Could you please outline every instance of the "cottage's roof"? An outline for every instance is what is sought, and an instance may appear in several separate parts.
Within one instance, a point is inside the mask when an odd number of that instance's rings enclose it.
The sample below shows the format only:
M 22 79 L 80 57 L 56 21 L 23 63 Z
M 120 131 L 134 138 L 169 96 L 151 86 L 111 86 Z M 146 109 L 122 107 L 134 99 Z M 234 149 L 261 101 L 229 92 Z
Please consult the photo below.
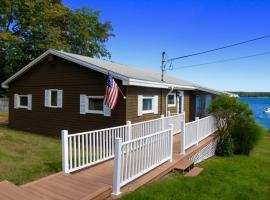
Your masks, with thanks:
M 133 67 L 126 65 L 104 60 L 92 58 L 71 53 L 50 49 L 27 65 L 4 82 L 2 83 L 2 87 L 7 88 L 8 84 L 24 73 L 33 66 L 45 58 L 50 54 L 57 56 L 78 64 L 106 74 L 109 72 L 116 78 L 122 80 L 124 85 L 134 85 L 147 87 L 168 88 L 175 88 L 191 90 L 196 90 L 196 89 L 212 93 L 219 94 L 223 94 L 223 92 L 211 89 L 194 83 L 171 76 L 165 74 L 164 81 L 161 81 L 161 72 L 152 71 L 137 67 Z

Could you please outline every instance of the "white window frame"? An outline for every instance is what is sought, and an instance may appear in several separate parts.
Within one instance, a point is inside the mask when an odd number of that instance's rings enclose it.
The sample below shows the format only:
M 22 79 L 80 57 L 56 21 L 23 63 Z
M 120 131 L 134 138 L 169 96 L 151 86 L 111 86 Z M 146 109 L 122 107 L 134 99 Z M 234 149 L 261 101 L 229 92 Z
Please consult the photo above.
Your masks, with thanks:
M 18 95 L 18 103 L 17 108 L 23 108 L 28 109 L 29 107 L 29 95 Z M 21 105 L 21 97 L 26 97 L 27 99 L 27 106 Z
M 89 110 L 89 99 L 104 99 L 104 96 L 86 96 L 86 113 L 99 114 L 105 115 L 104 114 L 104 106 L 103 104 L 103 109 L 101 110 Z
M 57 89 L 49 89 L 45 90 L 45 92 L 45 107 L 56 108 L 62 108 L 63 100 L 63 90 Z M 52 101 L 51 103 L 51 96 L 52 92 L 57 92 L 57 103 L 56 107 L 55 105 L 51 105 Z M 48 93 L 46 94 L 46 90 Z M 47 95 L 49 96 L 46 97 L 46 96 Z M 47 100 L 46 99 L 47 97 Z M 46 102 L 47 101 L 47 104 Z
M 23 108 L 23 109 L 32 110 L 32 94 L 30 94 L 24 95 L 14 94 L 14 109 L 18 109 Z M 27 106 L 21 105 L 20 98 L 21 97 L 27 97 Z
M 145 114 L 154 113 L 154 96 L 143 96 L 142 99 L 142 114 Z M 152 101 L 152 109 L 150 110 L 143 110 L 143 100 L 146 99 L 151 99 Z
M 169 93 L 167 97 L 168 107 L 175 107 L 176 105 L 176 94 L 174 93 L 170 93 L 170 94 Z M 174 96 L 174 103 L 173 104 L 169 104 L 169 96 L 171 96 L 169 95 Z

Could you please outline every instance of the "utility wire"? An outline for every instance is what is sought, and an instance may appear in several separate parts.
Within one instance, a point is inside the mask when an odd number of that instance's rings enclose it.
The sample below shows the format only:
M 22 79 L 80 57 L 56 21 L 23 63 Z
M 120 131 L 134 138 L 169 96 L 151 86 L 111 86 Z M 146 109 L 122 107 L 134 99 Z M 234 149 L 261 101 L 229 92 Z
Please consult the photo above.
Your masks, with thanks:
M 195 56 L 211 52 L 220 50 L 236 46 L 251 42 L 263 39 L 268 38 L 270 37 L 270 34 L 267 34 L 269 35 L 265 35 L 260 37 L 255 38 L 240 42 L 236 43 L 221 47 L 208 50 L 196 53 L 186 55 L 182 56 L 169 59 L 166 60 L 166 63 L 171 62 L 175 60 L 189 57 L 194 56 Z
M 230 58 L 221 60 L 210 62 L 203 63 L 199 64 L 190 65 L 175 67 L 172 69 L 178 69 L 189 68 L 201 66 L 215 64 L 219 63 L 223 63 L 233 61 L 244 59 L 250 58 L 253 57 L 261 56 L 265 55 L 270 54 L 270 52 L 264 52 L 266 53 L 262 53 L 245 56 L 232 58 Z

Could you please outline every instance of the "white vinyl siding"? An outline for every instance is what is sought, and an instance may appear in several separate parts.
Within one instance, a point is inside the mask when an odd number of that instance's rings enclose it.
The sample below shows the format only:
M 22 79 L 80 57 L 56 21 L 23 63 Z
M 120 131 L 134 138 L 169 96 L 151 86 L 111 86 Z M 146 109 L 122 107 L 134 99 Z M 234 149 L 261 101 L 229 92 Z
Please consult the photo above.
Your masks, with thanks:
M 158 96 L 148 96 L 138 95 L 138 116 L 142 116 L 140 115 L 151 113 L 158 114 Z
M 32 96 L 31 94 L 25 95 L 14 94 L 14 107 L 15 109 L 22 108 L 29 110 L 32 110 Z
M 63 106 L 63 91 L 58 89 L 47 89 L 46 91 L 45 89 L 44 98 L 44 103 L 45 107 L 56 108 L 62 108 Z M 55 95 L 56 93 L 56 97 Z

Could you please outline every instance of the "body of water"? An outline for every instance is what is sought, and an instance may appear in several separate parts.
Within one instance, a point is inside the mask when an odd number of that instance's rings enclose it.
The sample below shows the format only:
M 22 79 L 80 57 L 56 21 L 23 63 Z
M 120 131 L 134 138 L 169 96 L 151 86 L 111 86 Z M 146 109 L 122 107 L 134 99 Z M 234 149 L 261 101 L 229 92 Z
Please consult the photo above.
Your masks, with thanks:
M 269 130 L 270 130 L 270 114 L 264 112 L 265 109 L 270 107 L 270 98 L 261 98 L 243 97 L 239 97 L 240 101 L 248 104 L 250 108 L 253 112 L 253 115 L 256 121 L 264 127 Z

